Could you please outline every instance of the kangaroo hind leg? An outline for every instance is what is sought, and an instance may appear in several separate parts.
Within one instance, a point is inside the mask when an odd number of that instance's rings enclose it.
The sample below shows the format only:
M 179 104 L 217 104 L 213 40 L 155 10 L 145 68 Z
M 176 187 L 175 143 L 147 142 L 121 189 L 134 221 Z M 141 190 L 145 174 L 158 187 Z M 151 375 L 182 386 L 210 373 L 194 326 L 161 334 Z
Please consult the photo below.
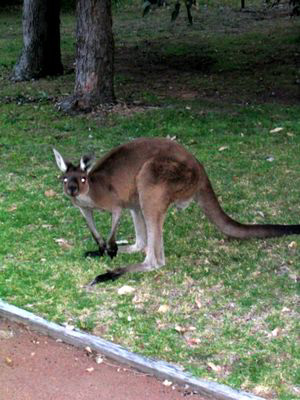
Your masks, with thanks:
M 147 235 L 147 247 L 146 256 L 143 264 L 147 270 L 158 268 L 165 265 L 164 245 L 163 238 L 163 226 L 167 210 L 169 205 L 169 201 L 166 188 L 164 184 L 150 185 L 147 184 L 147 179 L 140 184 L 140 203 L 146 225 Z

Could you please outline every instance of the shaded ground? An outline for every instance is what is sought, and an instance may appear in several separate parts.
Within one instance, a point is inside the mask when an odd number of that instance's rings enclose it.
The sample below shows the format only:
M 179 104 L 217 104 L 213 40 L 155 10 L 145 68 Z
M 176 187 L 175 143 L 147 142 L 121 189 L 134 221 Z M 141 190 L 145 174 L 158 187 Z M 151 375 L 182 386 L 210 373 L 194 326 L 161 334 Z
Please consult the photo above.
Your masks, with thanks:
M 113 361 L 101 357 L 97 364 L 95 354 L 90 353 L 59 342 L 31 331 L 27 327 L 6 321 L 0 318 L 0 398 L 18 400 L 65 400 L 69 399 L 76 400 L 103 399 L 108 400 L 141 400 L 145 399 L 158 400 L 181 400 L 185 398 L 197 400 L 207 400 L 202 397 L 191 393 L 187 390 L 179 389 L 173 385 L 166 386 L 160 381 L 151 376 L 136 371 L 125 366 L 118 365 Z
M 117 12 L 114 21 L 114 29 L 116 46 L 115 57 L 115 87 L 117 98 L 120 103 L 131 104 L 169 105 L 174 100 L 205 102 L 219 106 L 271 103 L 290 104 L 299 104 L 300 94 L 300 77 L 299 24 L 300 18 L 290 18 L 291 9 L 286 2 L 275 8 L 264 7 L 253 8 L 250 1 L 246 10 L 241 12 L 238 5 L 235 9 L 229 6 L 211 7 L 200 7 L 193 10 L 194 22 L 193 27 L 187 26 L 185 13 L 181 13 L 176 24 L 170 24 L 170 8 L 155 11 L 145 18 L 127 9 Z M 39 93 L 38 98 L 35 92 L 37 84 L 33 84 L 30 92 L 28 82 L 12 85 L 8 77 L 19 51 L 13 55 L 9 44 L 4 52 L 7 58 L 0 63 L 0 74 L 6 79 L 0 79 L 1 94 L 0 102 L 11 103 L 57 102 L 73 91 L 74 83 L 74 61 L 75 49 L 69 45 L 61 48 L 66 75 L 56 80 L 42 80 L 38 83 Z M 74 26 L 67 17 L 62 27 L 63 46 L 65 41 L 74 41 Z M 19 40 L 22 31 L 15 32 L 17 28 L 12 31 L 7 28 L 2 35 L 3 44 L 14 38 Z
M 155 12 L 147 17 L 145 22 L 138 20 L 130 21 L 134 39 L 123 40 L 128 34 L 128 21 L 116 20 L 116 48 L 115 61 L 116 73 L 119 77 L 116 86 L 119 96 L 129 100 L 146 93 L 156 96 L 160 99 L 207 100 L 220 104 L 225 103 L 238 104 L 261 103 L 271 103 L 298 104 L 300 96 L 299 81 L 299 70 L 300 62 L 298 24 L 299 19 L 290 17 L 290 8 L 285 4 L 277 8 L 248 9 L 244 12 L 228 7 L 220 7 L 212 10 L 201 7 L 194 11 L 194 23 L 192 27 L 187 27 L 184 13 L 180 14 L 179 22 L 171 27 L 169 23 L 170 9 Z M 294 39 L 285 40 L 292 32 Z M 138 41 L 136 37 L 148 38 Z

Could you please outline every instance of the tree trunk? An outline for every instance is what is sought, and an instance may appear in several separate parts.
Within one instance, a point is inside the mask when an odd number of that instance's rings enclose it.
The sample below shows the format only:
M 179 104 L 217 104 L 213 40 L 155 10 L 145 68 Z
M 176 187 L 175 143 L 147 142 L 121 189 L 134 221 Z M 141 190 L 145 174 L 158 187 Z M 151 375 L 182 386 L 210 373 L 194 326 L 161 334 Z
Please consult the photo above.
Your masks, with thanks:
M 21 56 L 18 62 L 15 66 L 12 75 L 12 79 L 17 80 L 29 80 L 35 78 L 39 78 L 43 76 L 63 74 L 63 67 L 61 62 L 60 41 L 60 21 L 59 17 L 60 7 L 60 0 L 24 0 L 23 11 L 23 48 Z
M 115 102 L 113 77 L 114 79 L 114 43 L 112 27 L 111 0 L 77 0 L 77 7 L 76 48 L 76 73 L 74 95 L 64 101 L 59 105 L 66 111 L 90 111 L 98 105 L 105 104 L 111 104 Z

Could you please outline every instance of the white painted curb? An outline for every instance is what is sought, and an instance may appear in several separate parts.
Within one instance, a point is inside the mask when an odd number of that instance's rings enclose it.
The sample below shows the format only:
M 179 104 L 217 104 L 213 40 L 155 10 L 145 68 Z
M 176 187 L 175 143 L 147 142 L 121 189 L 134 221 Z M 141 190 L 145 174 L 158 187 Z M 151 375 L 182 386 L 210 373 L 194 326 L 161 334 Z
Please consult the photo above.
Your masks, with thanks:
M 196 391 L 200 394 L 214 400 L 264 400 L 263 398 L 241 391 L 233 389 L 225 385 L 196 378 L 185 372 L 178 366 L 161 361 L 149 358 L 133 353 L 118 345 L 93 335 L 87 334 L 78 330 L 71 330 L 37 316 L 32 313 L 9 304 L 0 299 L 0 315 L 10 320 L 27 324 L 32 328 L 37 331 L 77 347 L 84 347 L 88 346 L 92 349 L 106 356 L 119 362 L 124 363 L 146 373 L 149 373 L 161 379 L 167 379 L 175 383 L 182 385 L 188 385 L 191 389 Z

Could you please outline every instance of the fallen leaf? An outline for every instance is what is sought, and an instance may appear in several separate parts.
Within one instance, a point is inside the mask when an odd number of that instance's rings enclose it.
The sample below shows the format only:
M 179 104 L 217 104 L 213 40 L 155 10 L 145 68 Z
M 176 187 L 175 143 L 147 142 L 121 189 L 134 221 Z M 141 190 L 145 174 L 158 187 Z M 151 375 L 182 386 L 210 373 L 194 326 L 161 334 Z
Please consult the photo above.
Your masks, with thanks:
M 254 393 L 258 395 L 259 395 L 263 396 L 262 395 L 266 396 L 266 395 L 270 394 L 271 391 L 270 388 L 267 387 L 262 385 L 257 385 L 257 386 L 253 388 Z
M 169 306 L 164 304 L 165 305 L 160 305 L 158 309 L 159 314 L 160 313 L 164 313 L 168 312 L 170 308 Z
M 195 303 L 198 309 L 201 309 L 203 305 L 202 304 L 201 300 L 198 298 L 196 298 L 195 301 Z
M 228 150 L 230 148 L 227 146 L 221 146 L 218 150 L 221 152 L 225 150 Z
M 186 327 L 184 327 L 177 325 L 176 324 L 175 329 L 176 331 L 182 334 L 186 332 L 191 332 L 196 330 L 196 327 L 192 326 Z
M 201 340 L 198 338 L 189 338 L 186 340 L 188 345 L 192 347 L 194 346 L 198 346 L 196 345 L 200 344 Z
M 209 368 L 213 370 L 214 372 L 219 373 L 222 371 L 222 367 L 211 362 L 208 362 L 207 364 Z
M 55 190 L 50 189 L 48 190 L 47 190 L 44 192 L 45 196 L 49 198 L 54 197 L 58 194 L 54 191 Z
M 288 244 L 288 248 L 293 249 L 297 248 L 297 243 L 294 241 L 293 241 Z
M 100 364 L 104 362 L 104 358 L 100 355 L 97 355 L 95 359 L 95 362 L 98 364 Z
M 66 330 L 71 331 L 75 329 L 75 326 L 71 324 L 66 323 L 64 324 L 63 324 L 66 329 Z
M 13 361 L 10 357 L 6 357 L 5 359 L 5 363 L 9 366 L 12 367 L 13 365 Z
M 299 395 L 300 393 L 300 386 L 292 386 L 291 389 L 295 394 Z
M 117 293 L 120 295 L 124 295 L 133 293 L 136 289 L 130 286 L 126 285 L 122 286 L 122 287 L 118 289 Z
M 280 333 L 281 335 L 282 329 L 278 327 L 277 327 L 273 330 L 272 331 L 272 332 L 267 335 L 270 337 L 279 337 Z
M 175 329 L 178 333 L 182 333 L 181 334 L 186 332 L 187 330 L 187 328 L 177 325 L 176 324 Z
M 60 239 L 54 239 L 56 243 L 58 243 L 61 248 L 65 250 L 68 250 L 72 248 L 73 247 L 67 240 L 63 238 L 58 238 Z
M 271 130 L 270 129 L 270 133 L 277 133 L 285 129 L 282 127 L 277 127 L 275 128 Z
M 166 323 L 163 323 L 159 320 L 157 320 L 156 323 L 157 329 L 160 330 L 166 329 L 167 325 Z
M 196 331 L 196 327 L 192 326 L 190 326 L 189 328 L 188 326 L 188 331 L 193 332 L 191 331 Z
M 300 280 L 298 275 L 295 273 L 289 273 L 288 275 L 290 279 L 291 279 L 295 282 L 299 282 L 299 280 Z
M 174 141 L 177 139 L 177 138 L 178 137 L 174 136 L 167 135 L 166 138 L 171 140 Z
M 142 294 L 135 294 L 132 300 L 132 303 L 136 305 L 139 305 L 143 304 L 146 300 L 146 296 L 145 296 Z
M 14 335 L 13 331 L 7 330 L 0 330 L 0 339 L 9 339 L 13 337 Z
M 273 156 L 270 156 L 266 158 L 266 161 L 271 162 L 273 162 L 275 160 Z

